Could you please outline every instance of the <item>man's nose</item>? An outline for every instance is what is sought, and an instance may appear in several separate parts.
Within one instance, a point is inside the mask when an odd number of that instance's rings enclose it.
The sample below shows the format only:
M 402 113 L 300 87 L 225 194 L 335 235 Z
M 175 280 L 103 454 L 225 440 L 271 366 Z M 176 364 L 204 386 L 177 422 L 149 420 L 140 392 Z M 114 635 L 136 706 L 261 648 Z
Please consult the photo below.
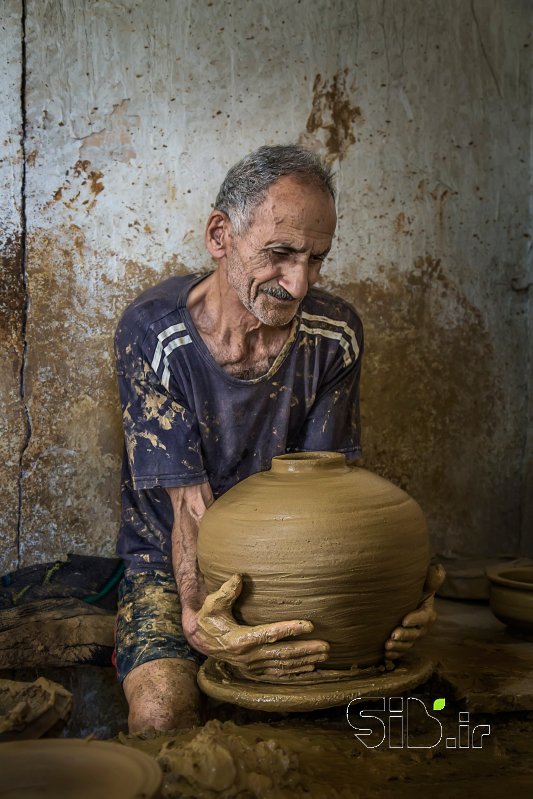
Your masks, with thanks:
M 308 267 L 307 263 L 293 263 L 279 279 L 278 284 L 292 295 L 296 299 L 300 300 L 304 298 L 307 293 L 309 287 L 308 274 Z

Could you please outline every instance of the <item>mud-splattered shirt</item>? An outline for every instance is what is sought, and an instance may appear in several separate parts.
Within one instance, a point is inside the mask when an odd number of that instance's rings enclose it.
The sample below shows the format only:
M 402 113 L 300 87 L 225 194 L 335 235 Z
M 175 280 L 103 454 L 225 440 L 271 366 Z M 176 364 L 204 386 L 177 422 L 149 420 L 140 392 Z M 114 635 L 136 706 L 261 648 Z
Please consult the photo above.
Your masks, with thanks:
M 217 364 L 193 323 L 186 306 L 188 291 L 206 275 L 190 275 L 171 278 L 142 293 L 126 310 L 118 326 L 115 341 L 120 396 L 122 405 L 125 445 L 122 474 L 122 519 L 117 548 L 129 572 L 172 568 L 170 545 L 173 513 L 166 488 L 191 485 L 209 481 L 215 498 L 249 475 L 270 468 L 271 458 L 284 452 L 333 450 L 355 457 L 360 451 L 359 384 L 363 339 L 361 320 L 348 302 L 313 287 L 301 303 L 286 344 L 267 373 L 255 380 L 241 380 L 227 373 Z

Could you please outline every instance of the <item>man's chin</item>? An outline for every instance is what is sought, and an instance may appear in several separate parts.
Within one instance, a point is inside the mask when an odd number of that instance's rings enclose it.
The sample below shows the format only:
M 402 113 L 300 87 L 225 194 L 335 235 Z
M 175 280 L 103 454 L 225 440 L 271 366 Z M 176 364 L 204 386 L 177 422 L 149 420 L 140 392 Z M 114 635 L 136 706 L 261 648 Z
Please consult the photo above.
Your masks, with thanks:
M 269 302 L 257 303 L 253 310 L 254 315 L 265 325 L 274 326 L 286 326 L 294 319 L 299 305 L 298 301 L 287 302 L 278 300 L 269 297 Z

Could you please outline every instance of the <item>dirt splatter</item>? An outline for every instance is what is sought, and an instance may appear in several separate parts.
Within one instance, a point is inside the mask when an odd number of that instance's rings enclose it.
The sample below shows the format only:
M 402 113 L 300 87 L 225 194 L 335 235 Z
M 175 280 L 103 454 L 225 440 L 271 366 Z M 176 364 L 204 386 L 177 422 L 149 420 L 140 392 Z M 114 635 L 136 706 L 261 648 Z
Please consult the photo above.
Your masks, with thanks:
M 2 278 L 0 282 L 0 327 L 4 341 L 8 341 L 12 346 L 19 341 L 20 337 L 25 296 L 25 291 L 22 278 L 21 247 L 20 236 L 6 241 L 0 253 L 0 263 Z
M 442 228 L 444 224 L 444 215 L 446 203 L 450 195 L 450 190 L 442 185 L 437 184 L 430 193 L 434 203 L 439 227 Z
M 404 235 L 408 236 L 413 234 L 410 226 L 412 222 L 412 218 L 408 216 L 403 212 L 400 212 L 396 217 L 394 221 L 394 230 L 395 234 L 400 235 Z
M 103 173 L 97 170 L 92 170 L 88 175 L 89 182 L 91 191 L 96 195 L 103 191 L 104 187 L 103 183 L 101 181 L 102 176 L 103 178 Z
M 87 172 L 90 165 L 90 160 L 83 160 L 79 159 L 73 166 L 73 174 L 75 177 L 79 177 L 83 175 L 83 174 Z
M 513 520 L 504 512 L 513 502 L 512 497 L 503 497 L 500 477 L 501 461 L 497 440 L 502 404 L 502 392 L 496 369 L 491 338 L 482 314 L 465 296 L 447 272 L 440 260 L 429 254 L 416 258 L 411 270 L 405 271 L 394 265 L 379 268 L 379 277 L 341 286 L 329 285 L 330 290 L 349 299 L 361 313 L 365 326 L 366 349 L 362 385 L 362 423 L 365 465 L 400 485 L 417 499 L 428 515 L 434 544 L 441 552 L 452 551 L 465 554 L 478 550 L 502 549 L 498 541 L 506 541 L 510 548 L 517 534 Z
M 30 304 L 27 332 L 26 394 L 32 425 L 32 436 L 24 458 L 21 548 L 24 563 L 59 557 L 69 552 L 94 551 L 112 555 L 119 516 L 119 482 L 122 447 L 122 424 L 116 382 L 113 349 L 114 330 L 122 311 L 139 292 L 171 275 L 187 271 L 176 257 L 169 259 L 159 270 L 133 261 L 118 261 L 117 274 L 109 275 L 96 253 L 89 251 L 80 226 L 71 225 L 58 232 L 33 231 L 28 238 L 27 249 Z M 19 497 L 15 474 L 5 479 Z M 80 164 L 80 175 L 92 171 L 87 164 Z M 17 379 L 16 387 L 18 403 L 18 367 L 14 367 Z M 14 292 L 7 297 L 12 301 Z
M 16 566 L 17 549 L 18 497 L 19 459 L 26 437 L 26 423 L 20 391 L 20 377 L 23 355 L 23 329 L 25 293 L 22 271 L 22 254 L 20 237 L 13 237 L 5 242 L 0 255 L 0 266 L 2 277 L 0 284 L 0 336 L 2 343 L 0 351 L 0 403 L 2 410 L 0 418 L 0 483 L 2 487 L 2 499 L 0 515 L 0 563 L 4 568 L 2 573 Z
M 326 151 L 325 160 L 329 162 L 344 158 L 349 147 L 355 143 L 354 124 L 362 121 L 362 113 L 360 107 L 352 105 L 350 95 L 354 87 L 347 88 L 347 81 L 348 69 L 337 73 L 329 80 L 322 78 L 321 74 L 316 75 L 313 86 L 312 109 L 308 117 L 306 125 L 306 133 L 300 136 L 300 141 L 303 145 L 314 147 L 324 147 Z
M 64 182 L 52 195 L 52 202 L 62 202 L 64 206 L 72 210 L 78 209 L 82 207 L 89 212 L 95 206 L 98 195 L 103 191 L 105 187 L 102 181 L 103 173 L 96 169 L 91 168 L 91 161 L 78 159 L 71 170 L 67 170 Z
M 416 202 L 424 203 L 430 200 L 433 204 L 434 211 L 437 219 L 439 231 L 443 229 L 445 222 L 445 215 L 446 205 L 450 198 L 458 195 L 457 191 L 453 190 L 448 186 L 438 181 L 431 189 L 426 179 L 422 179 L 418 184 L 416 194 L 414 198 Z

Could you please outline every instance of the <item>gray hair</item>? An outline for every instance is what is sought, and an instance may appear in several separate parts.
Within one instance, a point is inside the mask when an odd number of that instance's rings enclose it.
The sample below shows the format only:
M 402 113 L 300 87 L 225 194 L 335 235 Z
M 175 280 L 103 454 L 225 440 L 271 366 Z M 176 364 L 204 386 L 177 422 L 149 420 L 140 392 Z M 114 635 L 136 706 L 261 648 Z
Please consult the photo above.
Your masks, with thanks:
M 215 201 L 215 208 L 228 216 L 237 234 L 242 235 L 250 226 L 254 210 L 262 203 L 270 186 L 283 176 L 296 175 L 303 181 L 317 186 L 335 198 L 335 192 L 332 172 L 329 166 L 325 165 L 317 154 L 298 145 L 274 145 L 260 147 L 230 168 L 221 186 Z

